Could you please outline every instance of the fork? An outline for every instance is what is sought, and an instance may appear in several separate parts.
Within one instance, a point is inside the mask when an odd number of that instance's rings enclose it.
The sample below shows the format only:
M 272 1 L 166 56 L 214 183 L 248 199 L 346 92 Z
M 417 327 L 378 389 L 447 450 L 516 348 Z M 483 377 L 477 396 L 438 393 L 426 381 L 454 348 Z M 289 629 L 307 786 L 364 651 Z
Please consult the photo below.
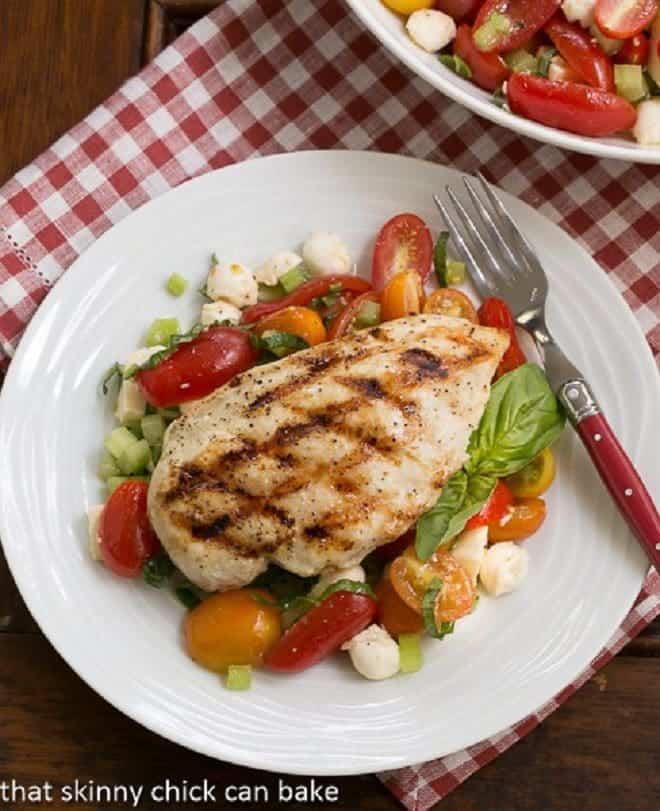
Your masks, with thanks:
M 635 468 L 618 441 L 584 376 L 569 360 L 555 341 L 547 325 L 545 309 L 549 290 L 547 277 L 535 251 L 515 224 L 501 200 L 482 175 L 478 174 L 481 196 L 469 178 L 462 178 L 477 216 L 472 217 L 450 187 L 445 187 L 450 206 L 434 194 L 434 200 L 443 217 L 457 249 L 466 263 L 471 278 L 482 299 L 495 296 L 505 300 L 512 312 L 516 323 L 533 337 L 544 358 L 546 376 L 583 443 L 609 492 L 656 569 L 660 572 L 660 517 L 652 499 Z

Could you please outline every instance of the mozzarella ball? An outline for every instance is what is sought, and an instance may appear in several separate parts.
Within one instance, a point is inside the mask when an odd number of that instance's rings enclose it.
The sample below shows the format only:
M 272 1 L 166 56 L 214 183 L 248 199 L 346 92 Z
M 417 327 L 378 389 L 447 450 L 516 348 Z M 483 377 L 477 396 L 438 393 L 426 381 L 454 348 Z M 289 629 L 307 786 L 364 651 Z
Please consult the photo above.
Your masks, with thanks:
M 571 22 L 578 22 L 583 28 L 588 28 L 594 23 L 594 16 L 597 0 L 563 0 L 562 9 L 567 19 Z
M 637 120 L 633 128 L 633 134 L 638 143 L 644 145 L 660 145 L 660 98 L 653 98 L 640 103 L 637 108 Z
M 394 676 L 399 670 L 400 665 L 399 648 L 394 639 L 380 625 L 373 624 L 367 628 L 343 645 L 342 649 L 348 651 L 352 664 L 361 675 L 370 680 L 382 680 Z
M 446 47 L 456 37 L 456 25 L 453 18 L 439 10 L 426 9 L 416 11 L 410 15 L 406 23 L 406 28 L 413 42 L 429 53 L 435 53 Z
M 329 569 L 324 571 L 310 593 L 311 597 L 319 597 L 329 586 L 338 581 L 344 579 L 362 583 L 366 581 L 366 577 L 364 569 L 359 564 L 351 567 L 343 569 Z
M 250 306 L 257 303 L 258 293 L 258 287 L 257 282 L 251 270 L 242 264 L 220 261 L 209 272 L 206 288 L 207 295 L 214 301 L 221 300 L 227 301 L 239 308 Z
M 526 576 L 528 571 L 528 553 L 526 549 L 512 542 L 499 542 L 487 549 L 479 572 L 479 578 L 482 585 L 488 594 L 495 597 L 512 592 L 519 587 Z
M 88 522 L 88 548 L 91 558 L 96 561 L 101 561 L 102 557 L 100 545 L 100 537 L 99 533 L 100 519 L 104 508 L 103 504 L 90 507 L 87 514 Z
M 273 286 L 277 284 L 280 278 L 293 268 L 301 264 L 303 260 L 301 256 L 293 252 L 281 252 L 271 257 L 258 268 L 255 273 L 255 277 L 258 283 L 269 286 Z
M 310 272 L 315 275 L 346 274 L 353 272 L 353 264 L 347 248 L 340 238 L 334 234 L 323 232 L 315 232 L 305 241 L 302 252 L 303 261 Z
M 217 323 L 228 322 L 232 324 L 238 324 L 241 319 L 241 311 L 234 305 L 226 301 L 217 301 L 206 303 L 202 306 L 200 320 L 201 324 L 206 327 Z
M 488 526 L 484 526 L 472 529 L 467 529 L 460 533 L 449 552 L 471 578 L 473 585 L 476 585 L 477 579 L 485 554 L 488 538 Z

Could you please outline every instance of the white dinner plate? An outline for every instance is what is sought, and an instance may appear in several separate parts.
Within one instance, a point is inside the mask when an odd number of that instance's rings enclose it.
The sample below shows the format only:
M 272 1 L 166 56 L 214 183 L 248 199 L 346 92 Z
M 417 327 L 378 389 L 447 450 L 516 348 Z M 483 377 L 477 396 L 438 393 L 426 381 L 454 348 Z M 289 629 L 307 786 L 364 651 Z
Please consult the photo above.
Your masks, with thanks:
M 368 30 L 391 52 L 414 72 L 449 97 L 476 113 L 498 124 L 528 137 L 563 148 L 599 157 L 616 159 L 632 162 L 654 164 L 660 164 L 660 146 L 640 146 L 629 133 L 618 136 L 597 138 L 581 136 L 537 123 L 500 107 L 493 102 L 491 93 L 483 90 L 472 82 L 457 75 L 439 62 L 437 55 L 427 53 L 412 41 L 405 29 L 404 18 L 392 12 L 379 0 L 347 0 L 349 5 Z
M 175 315 L 192 324 L 202 302 L 194 292 L 203 280 L 211 252 L 255 266 L 277 250 L 294 248 L 315 228 L 335 231 L 346 239 L 364 274 L 368 274 L 373 240 L 380 226 L 394 213 L 411 210 L 424 217 L 436 234 L 441 225 L 430 195 L 448 183 L 458 184 L 459 174 L 439 165 L 387 155 L 336 151 L 299 153 L 253 160 L 194 179 L 140 209 L 99 239 L 59 281 L 29 326 L 9 371 L 0 401 L 0 535 L 13 574 L 30 611 L 60 654 L 99 694 L 136 721 L 167 738 L 216 758 L 259 768 L 320 775 L 371 772 L 427 760 L 470 745 L 523 718 L 567 685 L 596 655 L 626 615 L 643 582 L 646 560 L 624 525 L 570 428 L 559 442 L 559 476 L 548 496 L 548 519 L 540 532 L 526 544 L 531 556 L 530 574 L 520 591 L 499 600 L 481 599 L 477 612 L 459 623 L 452 637 L 424 642 L 425 665 L 419 673 L 372 683 L 355 674 L 343 653 L 296 677 L 257 671 L 249 693 L 226 691 L 217 676 L 196 666 L 184 653 L 179 632 L 184 610 L 169 593 L 116 577 L 88 558 L 85 513 L 104 496 L 95 474 L 103 437 L 112 426 L 111 407 L 98 388 L 103 371 L 138 345 L 152 318 Z M 660 489 L 660 473 L 652 441 L 660 421 L 657 374 L 641 330 L 604 273 L 568 236 L 523 203 L 505 196 L 517 221 L 539 251 L 552 282 L 549 322 L 567 352 L 587 373 L 619 437 L 655 493 Z M 177 301 L 164 292 L 164 281 L 175 270 L 190 278 L 190 292 Z

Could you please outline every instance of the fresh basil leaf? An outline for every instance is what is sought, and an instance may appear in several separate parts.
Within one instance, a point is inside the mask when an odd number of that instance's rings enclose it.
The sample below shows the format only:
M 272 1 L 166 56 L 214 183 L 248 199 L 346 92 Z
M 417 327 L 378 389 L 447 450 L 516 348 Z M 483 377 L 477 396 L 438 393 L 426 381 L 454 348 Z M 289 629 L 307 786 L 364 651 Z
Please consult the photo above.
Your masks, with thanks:
M 477 474 L 499 478 L 515 473 L 528 463 L 559 436 L 564 426 L 565 416 L 540 367 L 527 362 L 500 378 L 492 387 L 490 397 L 478 428 L 472 435 L 469 446 L 469 460 L 465 467 L 468 475 Z
M 114 382 L 115 378 L 120 381 L 123 379 L 123 367 L 118 363 L 114 363 L 104 375 L 102 379 L 102 390 L 104 395 L 107 395 Z
M 489 498 L 496 484 L 494 477 L 477 474 L 469 475 L 463 470 L 458 470 L 446 483 L 436 504 L 417 521 L 415 549 L 419 560 L 426 560 L 431 557 L 438 547 L 447 543 L 463 530 L 468 520 L 479 511 Z
M 148 560 L 142 567 L 142 575 L 145 582 L 149 585 L 155 588 L 161 588 L 174 572 L 176 567 L 167 554 L 163 552 Z
M 453 632 L 454 628 L 454 622 L 443 622 L 438 626 L 435 619 L 435 605 L 444 585 L 439 577 L 434 577 L 423 597 L 422 602 L 422 616 L 425 629 L 430 636 L 437 639 L 441 639 L 448 634 Z
M 348 591 L 357 594 L 361 594 L 369 596 L 375 599 L 375 595 L 371 587 L 368 583 L 343 578 L 329 585 L 318 598 L 318 602 L 322 602 L 332 594 L 339 591 Z
M 167 343 L 164 349 L 152 355 L 140 366 L 132 367 L 132 375 L 139 371 L 154 368 L 171 355 L 181 344 L 189 342 L 198 337 L 205 328 L 201 323 L 195 323 L 188 332 L 169 336 Z
M 265 350 L 279 359 L 293 353 L 309 347 L 309 344 L 305 340 L 298 336 L 290 333 L 274 330 L 270 330 L 263 333 L 259 338 L 260 346 L 261 350 Z
M 191 610 L 201 603 L 201 599 L 191 587 L 187 586 L 181 586 L 175 589 L 175 595 L 184 606 L 189 610 Z

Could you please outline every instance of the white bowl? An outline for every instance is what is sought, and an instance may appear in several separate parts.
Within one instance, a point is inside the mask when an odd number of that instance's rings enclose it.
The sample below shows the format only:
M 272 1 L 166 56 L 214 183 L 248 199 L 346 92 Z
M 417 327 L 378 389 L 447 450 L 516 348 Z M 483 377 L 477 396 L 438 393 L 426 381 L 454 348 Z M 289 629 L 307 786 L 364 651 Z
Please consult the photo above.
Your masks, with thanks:
M 552 145 L 603 158 L 610 158 L 640 163 L 660 164 L 660 147 L 643 147 L 636 144 L 631 137 L 591 138 L 573 134 L 539 124 L 498 107 L 491 99 L 491 95 L 467 80 L 461 78 L 440 63 L 436 55 L 428 54 L 412 42 L 405 29 L 403 19 L 386 8 L 380 0 L 347 0 L 348 4 L 364 24 L 378 40 L 413 71 L 443 93 L 476 113 L 496 123 L 521 134 Z

